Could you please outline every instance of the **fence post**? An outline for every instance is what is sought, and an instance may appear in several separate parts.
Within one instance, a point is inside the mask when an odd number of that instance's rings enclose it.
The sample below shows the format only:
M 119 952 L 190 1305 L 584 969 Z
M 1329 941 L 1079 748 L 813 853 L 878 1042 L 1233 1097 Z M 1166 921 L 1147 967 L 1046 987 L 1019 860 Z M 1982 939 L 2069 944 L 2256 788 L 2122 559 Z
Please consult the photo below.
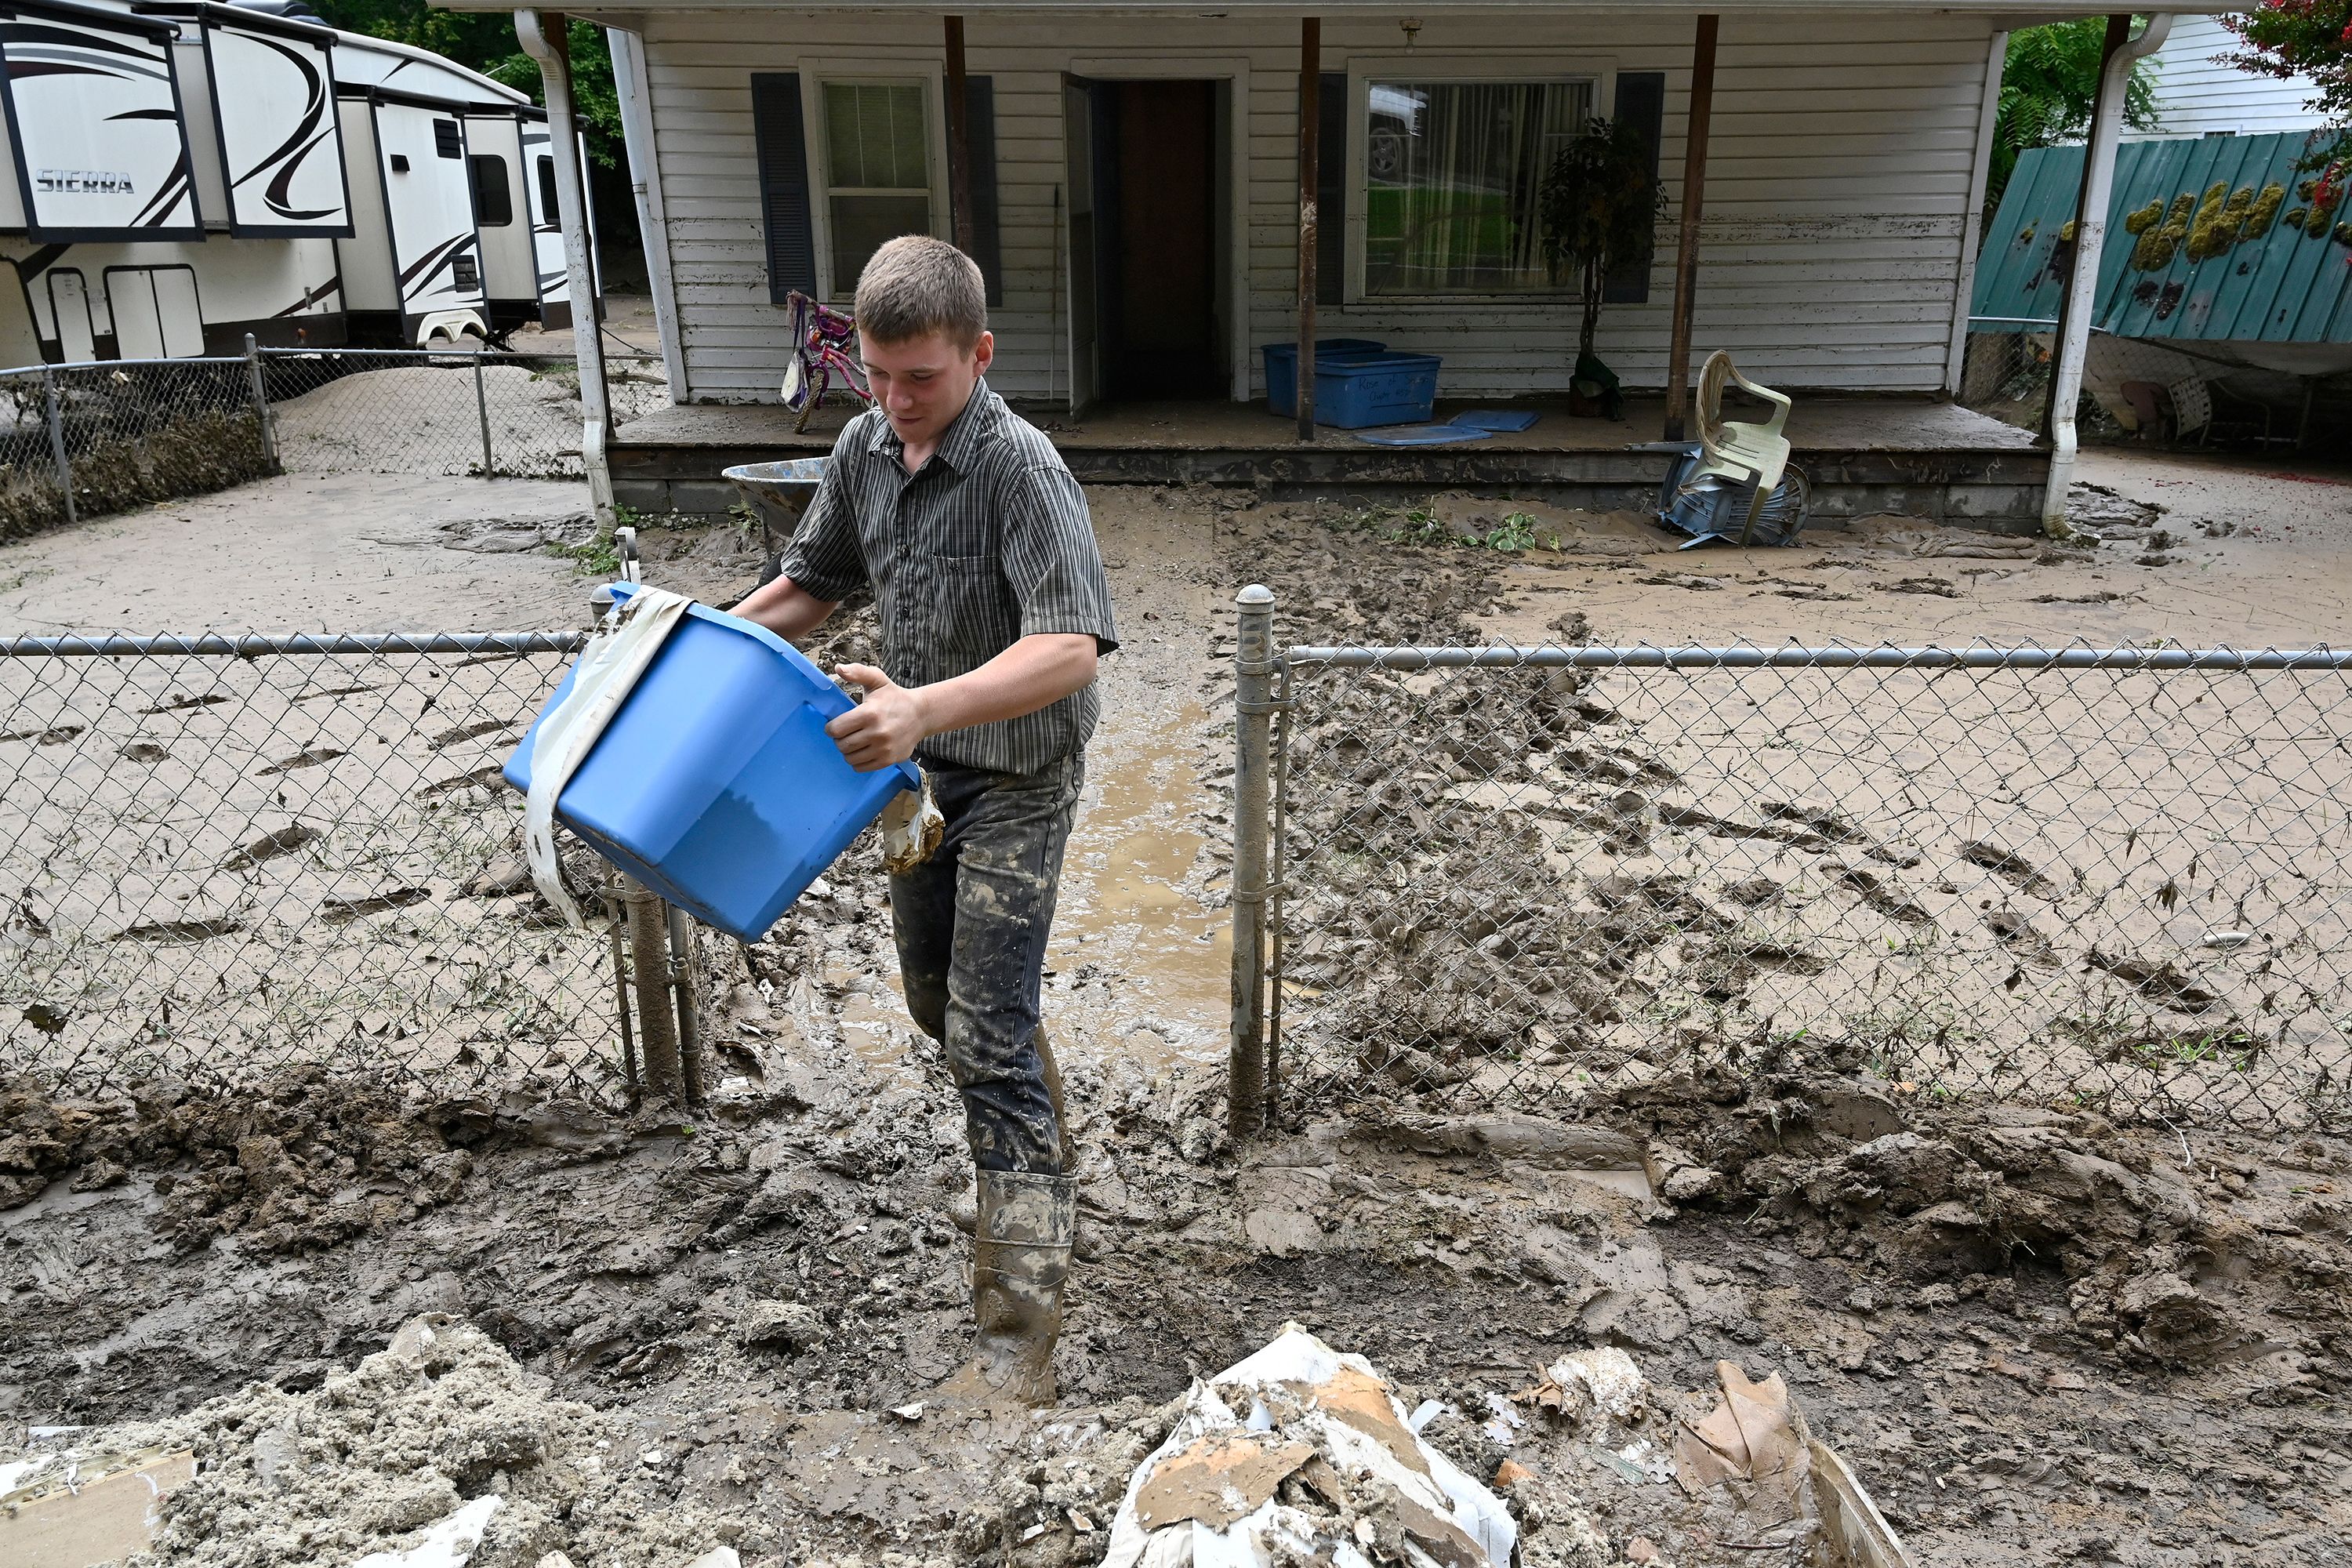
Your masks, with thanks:
M 70 525 L 78 521 L 78 510 L 74 494 L 73 475 L 64 437 L 61 405 L 56 371 L 46 368 L 43 372 L 46 418 L 53 458 L 64 500 L 66 522 Z
M 669 905 L 667 913 L 669 965 L 676 1005 L 683 1092 L 687 1105 L 699 1110 L 705 1103 L 704 1053 L 700 1033 L 699 994 L 693 964 L 694 948 L 690 917 L 681 909 Z
M 477 353 L 473 357 L 472 365 L 481 438 L 484 479 L 495 477 L 491 429 L 488 416 L 485 385 L 480 354 Z
M 1269 1096 L 1265 1076 L 1265 952 L 1269 831 L 1271 726 L 1276 668 L 1272 657 L 1272 616 L 1276 595 L 1264 584 L 1250 584 L 1238 594 L 1235 717 L 1237 744 L 1234 806 L 1234 849 L 1232 892 L 1233 932 L 1228 1129 L 1237 1138 L 1259 1130 Z
M 283 472 L 278 456 L 256 334 L 249 332 L 245 335 L 245 354 L 249 389 L 253 401 L 266 468 L 272 474 Z
M 646 1091 L 657 1102 L 676 1104 L 682 1099 L 679 1045 L 670 980 L 665 914 L 661 899 L 634 878 L 622 878 L 621 895 L 625 911 Z

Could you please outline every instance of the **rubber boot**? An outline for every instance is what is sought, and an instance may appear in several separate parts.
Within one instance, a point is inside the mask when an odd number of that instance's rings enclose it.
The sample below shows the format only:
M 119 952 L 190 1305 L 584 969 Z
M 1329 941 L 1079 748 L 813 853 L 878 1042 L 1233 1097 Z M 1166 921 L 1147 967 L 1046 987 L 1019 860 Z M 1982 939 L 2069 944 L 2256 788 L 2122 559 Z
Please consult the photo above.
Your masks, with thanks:
M 1062 1325 L 1064 1288 L 1069 1272 L 1076 1215 L 1076 1181 L 1066 1176 L 982 1171 L 978 1173 L 978 1211 L 972 1273 L 972 1300 L 976 1329 L 973 1355 L 964 1367 L 938 1389 L 935 1397 L 949 1405 L 1033 1406 L 1053 1403 L 1056 1394 L 1051 1359 Z

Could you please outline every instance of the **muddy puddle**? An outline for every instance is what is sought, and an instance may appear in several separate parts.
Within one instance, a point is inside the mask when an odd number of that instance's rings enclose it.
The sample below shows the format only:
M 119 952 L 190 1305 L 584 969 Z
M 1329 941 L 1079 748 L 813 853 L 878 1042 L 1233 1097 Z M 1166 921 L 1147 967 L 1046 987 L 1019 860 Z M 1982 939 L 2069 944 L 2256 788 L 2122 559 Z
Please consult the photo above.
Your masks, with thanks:
M 1099 784 L 1090 789 L 1069 847 L 1063 896 L 1049 952 L 1049 966 L 1081 992 L 1100 987 L 1112 992 L 1111 1009 L 1139 1026 L 1125 1031 L 1147 1061 L 1206 1058 L 1219 1053 L 1229 1006 L 1231 934 L 1228 917 L 1197 890 L 1198 861 L 1206 839 L 1193 824 L 1199 788 L 1193 749 L 1138 747 L 1098 755 Z

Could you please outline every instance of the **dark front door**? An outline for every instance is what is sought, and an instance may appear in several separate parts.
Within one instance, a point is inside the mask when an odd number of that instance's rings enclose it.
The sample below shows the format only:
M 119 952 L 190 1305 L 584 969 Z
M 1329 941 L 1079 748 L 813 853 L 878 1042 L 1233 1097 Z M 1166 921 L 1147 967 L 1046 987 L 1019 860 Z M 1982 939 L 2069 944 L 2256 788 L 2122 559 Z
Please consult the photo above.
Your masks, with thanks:
M 1107 149 L 1115 176 L 1114 211 L 1097 216 L 1114 225 L 1116 264 L 1104 269 L 1103 356 L 1108 393 L 1125 398 L 1216 396 L 1223 389 L 1216 321 L 1217 219 L 1215 163 L 1215 83 L 1203 80 L 1130 80 L 1115 84 L 1116 104 Z

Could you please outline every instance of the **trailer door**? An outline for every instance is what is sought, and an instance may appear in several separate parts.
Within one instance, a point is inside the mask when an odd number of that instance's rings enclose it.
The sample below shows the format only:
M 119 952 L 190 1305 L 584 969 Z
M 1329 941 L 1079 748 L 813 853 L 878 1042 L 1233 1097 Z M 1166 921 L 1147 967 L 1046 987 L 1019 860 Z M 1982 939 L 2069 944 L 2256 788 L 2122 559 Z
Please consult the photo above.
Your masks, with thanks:
M 471 170 L 475 216 L 482 251 L 486 291 L 493 321 L 501 330 L 539 318 L 539 303 L 532 226 L 518 119 L 512 112 L 470 113 L 465 119 L 467 160 Z
M 78 268 L 51 268 L 47 276 L 52 316 L 56 325 L 61 361 L 69 363 L 92 360 L 97 357 L 94 329 L 87 283 L 83 275 Z
M 184 265 L 155 268 L 110 268 L 105 270 L 107 302 L 116 332 L 119 358 L 133 360 L 201 356 L 204 348 L 201 310 L 193 268 Z
M 396 100 L 379 95 L 373 113 L 405 336 L 413 336 L 422 317 L 442 312 L 483 311 L 486 303 L 480 244 L 476 226 L 463 121 L 455 107 Z
M 572 320 L 567 262 L 562 227 L 551 137 L 545 123 L 526 121 L 522 124 L 521 146 L 529 172 L 526 184 L 530 208 L 534 262 L 542 324 L 551 331 L 569 328 Z

